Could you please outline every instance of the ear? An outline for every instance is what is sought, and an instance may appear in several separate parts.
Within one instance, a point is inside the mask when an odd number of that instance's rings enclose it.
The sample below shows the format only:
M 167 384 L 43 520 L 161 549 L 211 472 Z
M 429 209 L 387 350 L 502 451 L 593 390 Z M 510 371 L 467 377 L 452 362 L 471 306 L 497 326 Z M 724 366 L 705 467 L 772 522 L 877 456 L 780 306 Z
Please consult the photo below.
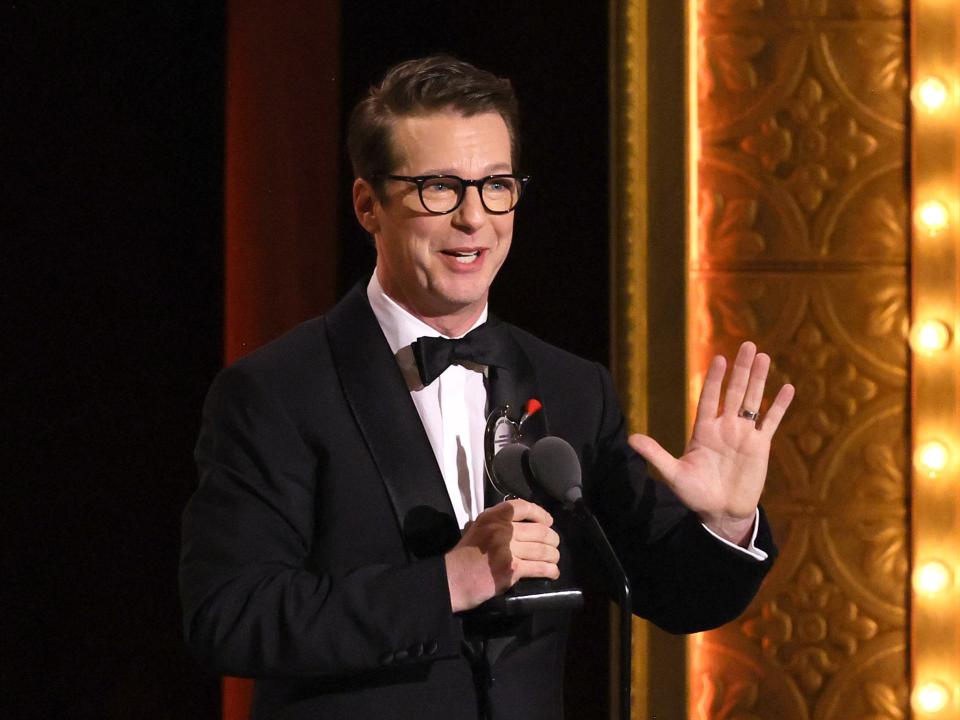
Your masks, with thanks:
M 380 230 L 379 218 L 376 212 L 376 207 L 379 203 L 373 187 L 368 181 L 362 178 L 356 178 L 353 185 L 352 192 L 353 205 L 355 214 L 360 225 L 372 236 Z

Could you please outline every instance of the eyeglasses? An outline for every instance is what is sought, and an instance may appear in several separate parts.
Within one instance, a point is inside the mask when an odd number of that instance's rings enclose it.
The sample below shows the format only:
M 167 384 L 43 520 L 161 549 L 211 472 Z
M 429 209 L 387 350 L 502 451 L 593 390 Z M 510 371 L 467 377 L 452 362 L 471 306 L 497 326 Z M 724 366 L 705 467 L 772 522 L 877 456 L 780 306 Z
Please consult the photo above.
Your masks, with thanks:
M 447 214 L 454 211 L 461 205 L 467 188 L 472 186 L 478 189 L 482 205 L 490 214 L 505 214 L 511 212 L 517 205 L 530 176 L 511 174 L 494 174 L 479 179 L 469 180 L 451 175 L 434 175 L 414 176 L 382 175 L 387 179 L 413 183 L 417 186 L 418 194 L 422 205 L 427 212 L 437 215 Z

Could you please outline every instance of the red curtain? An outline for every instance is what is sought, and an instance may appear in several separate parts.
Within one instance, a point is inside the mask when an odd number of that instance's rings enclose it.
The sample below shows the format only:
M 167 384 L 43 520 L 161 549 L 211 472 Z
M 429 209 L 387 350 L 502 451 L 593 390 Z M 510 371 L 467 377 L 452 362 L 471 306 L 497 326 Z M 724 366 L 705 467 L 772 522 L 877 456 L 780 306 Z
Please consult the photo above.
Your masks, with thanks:
M 337 257 L 337 198 L 339 189 L 340 19 L 339 1 L 296 0 L 274 3 L 263 0 L 229 0 L 227 30 L 225 225 L 225 362 L 230 363 L 298 323 L 327 309 L 335 300 Z M 225 677 L 223 685 L 223 720 L 245 720 L 249 717 L 252 681 Z
M 275 4 L 264 0 L 230 0 L 228 8 L 226 130 L 226 361 L 230 361 L 330 306 L 335 296 L 339 135 L 339 5 L 336 1 L 293 0 Z

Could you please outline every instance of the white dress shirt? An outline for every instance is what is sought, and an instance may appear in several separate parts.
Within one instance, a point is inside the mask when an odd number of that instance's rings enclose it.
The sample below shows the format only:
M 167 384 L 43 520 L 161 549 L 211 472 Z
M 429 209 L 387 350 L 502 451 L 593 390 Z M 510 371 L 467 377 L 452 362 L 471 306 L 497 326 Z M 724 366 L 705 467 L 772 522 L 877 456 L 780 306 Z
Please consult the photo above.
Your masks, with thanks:
M 484 468 L 483 441 L 485 425 L 487 392 L 484 383 L 484 366 L 455 364 L 447 368 L 436 380 L 426 387 L 422 385 L 410 345 L 420 336 L 447 337 L 411 314 L 384 293 L 375 271 L 367 287 L 368 300 L 392 352 L 396 357 L 442 473 L 458 522 L 461 529 L 484 509 Z M 486 306 L 470 331 L 487 320 Z
M 432 384 L 423 387 L 411 348 L 412 343 L 421 336 L 446 337 L 404 309 L 384 292 L 375 270 L 367 287 L 367 295 L 373 312 L 400 367 L 440 468 L 460 527 L 473 520 L 484 509 L 484 468 L 483 445 L 487 397 L 484 382 L 485 366 L 450 365 Z M 705 529 L 720 541 L 761 561 L 767 559 L 767 553 L 755 545 L 759 515 L 758 509 L 749 546 L 743 548 L 719 536 L 704 525 Z M 489 311 L 485 308 L 471 330 L 485 322 Z

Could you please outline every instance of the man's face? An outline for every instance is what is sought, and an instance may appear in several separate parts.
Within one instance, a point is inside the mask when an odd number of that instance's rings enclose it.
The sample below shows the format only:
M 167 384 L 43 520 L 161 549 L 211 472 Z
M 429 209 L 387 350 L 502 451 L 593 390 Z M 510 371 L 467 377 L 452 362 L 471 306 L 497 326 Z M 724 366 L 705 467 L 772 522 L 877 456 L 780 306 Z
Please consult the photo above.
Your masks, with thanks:
M 380 284 L 389 295 L 414 314 L 447 334 L 458 334 L 468 329 L 485 305 L 490 285 L 509 252 L 513 228 L 513 213 L 496 215 L 485 212 L 476 187 L 467 188 L 462 203 L 452 214 L 430 215 L 421 205 L 415 183 L 386 180 L 383 201 L 377 198 L 364 180 L 356 180 L 353 197 L 359 220 L 376 240 Z M 491 174 L 512 172 L 510 137 L 502 117 L 495 112 L 466 117 L 454 112 L 440 112 L 422 116 L 404 117 L 395 123 L 392 133 L 393 148 L 401 163 L 391 174 L 410 176 L 447 174 L 475 180 Z

